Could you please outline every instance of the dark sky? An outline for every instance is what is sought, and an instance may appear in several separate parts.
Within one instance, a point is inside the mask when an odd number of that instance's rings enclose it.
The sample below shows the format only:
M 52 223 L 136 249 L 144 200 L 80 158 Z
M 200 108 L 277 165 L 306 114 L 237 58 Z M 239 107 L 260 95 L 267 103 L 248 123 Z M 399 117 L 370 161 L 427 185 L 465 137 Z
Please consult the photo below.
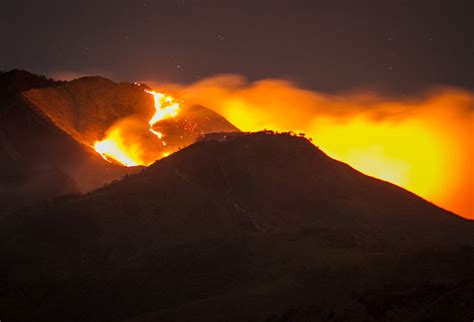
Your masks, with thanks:
M 247 1 L 215 0 L 167 1 L 83 0 L 77 1 L 25 0 L 5 1 L 0 1 L 0 70 L 20 68 L 48 75 L 60 71 L 102 73 L 114 79 L 131 81 L 146 79 L 187 82 L 219 73 L 240 73 L 252 80 L 269 77 L 278 77 L 290 79 L 305 87 L 327 91 L 338 91 L 359 88 L 370 88 L 396 93 L 416 91 L 436 85 L 451 85 L 474 89 L 474 1 L 415 1 L 299 1 L 259 0 Z

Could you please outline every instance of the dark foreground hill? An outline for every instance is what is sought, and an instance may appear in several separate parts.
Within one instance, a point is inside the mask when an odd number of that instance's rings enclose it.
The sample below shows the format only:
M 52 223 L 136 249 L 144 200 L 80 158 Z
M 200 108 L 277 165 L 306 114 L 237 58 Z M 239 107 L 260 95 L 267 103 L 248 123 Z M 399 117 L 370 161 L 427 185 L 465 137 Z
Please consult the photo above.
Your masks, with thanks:
M 238 135 L 222 141 L 201 141 L 158 162 L 138 174 L 83 196 L 59 199 L 22 210 L 0 221 L 0 316 L 7 321 L 445 321 L 471 321 L 473 314 L 474 270 L 473 223 L 441 209 L 398 187 L 364 175 L 344 164 L 329 158 L 304 138 L 263 133 Z

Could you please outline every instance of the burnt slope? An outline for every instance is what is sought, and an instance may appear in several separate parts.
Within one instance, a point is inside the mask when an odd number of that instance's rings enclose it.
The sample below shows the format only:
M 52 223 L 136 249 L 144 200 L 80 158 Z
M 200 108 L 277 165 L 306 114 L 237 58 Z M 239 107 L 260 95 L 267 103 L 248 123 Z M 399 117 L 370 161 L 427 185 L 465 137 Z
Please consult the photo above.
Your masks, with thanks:
M 202 141 L 156 163 L 138 174 L 84 196 L 58 200 L 20 211 L 2 220 L 0 227 L 0 255 L 5 265 L 0 272 L 2 315 L 10 320 L 121 321 L 188 320 L 192 321 L 253 320 L 322 320 L 326 319 L 379 321 L 393 317 L 404 320 L 426 318 L 434 297 L 441 296 L 449 304 L 453 296 L 461 301 L 455 305 L 467 305 L 474 265 L 472 246 L 473 223 L 437 207 L 398 187 L 364 175 L 345 165 L 328 157 L 304 138 L 257 133 L 232 137 L 224 142 Z M 380 298 L 385 299 L 384 306 L 377 304 Z
M 24 92 L 25 98 L 51 119 L 57 126 L 73 136 L 78 141 L 91 145 L 96 141 L 102 139 L 109 128 L 121 119 L 131 117 L 142 120 L 147 124 L 155 111 L 153 96 L 144 91 L 147 86 L 124 83 L 117 83 L 98 76 L 93 77 L 85 77 L 64 83 L 59 86 L 48 88 L 34 89 Z M 165 150 L 156 153 L 161 156 L 162 152 L 172 150 L 192 144 L 197 137 L 204 133 L 220 131 L 237 131 L 238 129 L 221 116 L 208 108 L 201 106 L 183 104 L 177 118 L 165 121 L 156 125 L 155 130 L 159 130 L 166 136 L 168 145 Z M 156 141 L 156 148 L 163 149 L 160 141 Z
M 89 144 L 101 139 L 108 128 L 119 119 L 135 114 L 146 115 L 153 115 L 154 106 L 153 97 L 145 93 L 141 87 L 126 83 L 120 84 L 99 76 L 93 76 L 76 79 L 51 88 L 32 89 L 24 93 L 25 98 L 51 119 L 57 126 L 73 136 L 77 141 Z

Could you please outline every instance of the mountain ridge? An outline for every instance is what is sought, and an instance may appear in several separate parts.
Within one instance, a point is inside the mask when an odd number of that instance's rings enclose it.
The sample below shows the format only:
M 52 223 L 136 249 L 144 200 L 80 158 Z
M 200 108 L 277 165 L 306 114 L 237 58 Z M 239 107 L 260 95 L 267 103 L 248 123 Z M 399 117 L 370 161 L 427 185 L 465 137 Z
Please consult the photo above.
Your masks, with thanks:
M 49 117 L 24 97 L 23 93 L 34 88 L 55 88 L 65 83 L 56 81 L 21 70 L 14 70 L 0 74 L 0 167 L 3 174 L 0 179 L 0 215 L 4 215 L 14 210 L 30 204 L 64 194 L 75 194 L 85 192 L 98 187 L 104 183 L 116 179 L 133 170 L 120 167 L 109 163 L 104 160 L 89 146 L 75 140 L 66 132 L 54 124 Z

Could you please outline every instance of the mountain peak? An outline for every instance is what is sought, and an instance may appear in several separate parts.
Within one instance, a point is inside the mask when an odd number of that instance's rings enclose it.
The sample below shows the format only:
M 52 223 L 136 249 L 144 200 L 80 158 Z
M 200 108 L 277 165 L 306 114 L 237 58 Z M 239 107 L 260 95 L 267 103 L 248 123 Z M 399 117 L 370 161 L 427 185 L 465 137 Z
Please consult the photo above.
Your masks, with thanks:
M 14 69 L 9 71 L 0 73 L 0 94 L 16 93 L 28 90 L 34 88 L 38 88 L 55 86 L 61 83 L 60 81 L 55 81 L 51 79 L 44 76 L 37 75 L 24 70 Z

